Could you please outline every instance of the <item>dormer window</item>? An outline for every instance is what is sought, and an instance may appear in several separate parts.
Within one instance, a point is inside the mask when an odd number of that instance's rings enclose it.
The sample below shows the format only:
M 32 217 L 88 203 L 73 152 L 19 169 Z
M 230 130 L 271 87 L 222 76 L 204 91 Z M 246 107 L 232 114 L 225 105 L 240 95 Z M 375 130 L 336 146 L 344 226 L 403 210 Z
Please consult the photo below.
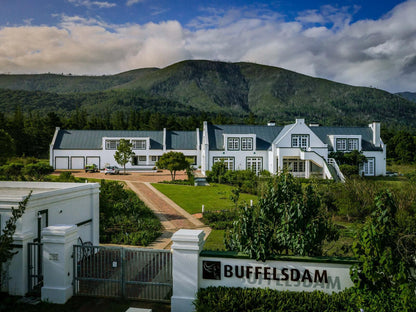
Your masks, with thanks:
M 309 135 L 301 135 L 295 134 L 297 135 L 292 135 L 292 147 L 296 147 L 305 148 L 309 147 Z
M 245 151 L 249 151 L 253 150 L 253 138 L 248 137 L 245 137 L 241 138 L 241 150 Z
M 239 150 L 239 147 L 240 139 L 235 137 L 231 137 L 227 139 L 227 150 L 231 151 L 235 151 Z
M 120 141 L 118 140 L 106 140 L 105 143 L 106 149 L 109 150 L 114 150 L 118 148 Z
M 132 140 L 133 149 L 140 150 L 145 150 L 146 148 L 146 140 Z
M 337 138 L 336 141 L 336 150 L 339 151 L 348 151 L 359 150 L 359 142 L 358 138 Z

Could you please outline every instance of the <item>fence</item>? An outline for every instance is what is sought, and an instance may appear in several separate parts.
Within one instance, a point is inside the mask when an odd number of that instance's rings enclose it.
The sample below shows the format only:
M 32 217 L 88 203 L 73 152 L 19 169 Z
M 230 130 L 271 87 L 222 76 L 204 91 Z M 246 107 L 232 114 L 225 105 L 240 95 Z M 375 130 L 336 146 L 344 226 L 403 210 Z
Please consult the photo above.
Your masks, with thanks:
M 41 287 L 43 286 L 42 258 L 43 248 L 43 243 L 28 243 L 28 293 L 33 294 L 39 295 L 41 291 Z
M 170 302 L 170 298 L 172 293 L 172 256 L 170 250 L 163 250 L 128 248 L 99 246 L 75 245 L 73 253 L 74 257 L 74 294 L 78 295 L 82 295 L 106 297 L 121 297 L 129 299 L 142 299 L 166 302 Z

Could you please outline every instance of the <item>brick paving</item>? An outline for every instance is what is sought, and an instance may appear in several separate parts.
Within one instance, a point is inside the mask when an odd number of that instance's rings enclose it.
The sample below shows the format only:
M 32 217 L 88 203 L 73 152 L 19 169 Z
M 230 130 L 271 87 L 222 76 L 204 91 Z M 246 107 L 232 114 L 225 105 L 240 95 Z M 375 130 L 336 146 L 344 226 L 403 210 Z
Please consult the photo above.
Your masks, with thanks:
M 161 249 L 169 249 L 171 245 L 171 237 L 173 233 L 180 229 L 202 229 L 205 233 L 205 239 L 212 230 L 204 224 L 197 218 L 187 212 L 152 186 L 150 183 L 171 180 L 169 171 L 157 172 L 130 172 L 126 175 L 104 175 L 104 173 L 86 173 L 81 170 L 79 171 L 72 171 L 74 176 L 84 178 L 106 179 L 124 181 L 130 189 L 134 191 L 140 198 L 155 214 L 161 222 L 164 229 L 163 234 L 148 248 Z M 177 179 L 187 179 L 186 174 L 182 172 L 177 173 Z

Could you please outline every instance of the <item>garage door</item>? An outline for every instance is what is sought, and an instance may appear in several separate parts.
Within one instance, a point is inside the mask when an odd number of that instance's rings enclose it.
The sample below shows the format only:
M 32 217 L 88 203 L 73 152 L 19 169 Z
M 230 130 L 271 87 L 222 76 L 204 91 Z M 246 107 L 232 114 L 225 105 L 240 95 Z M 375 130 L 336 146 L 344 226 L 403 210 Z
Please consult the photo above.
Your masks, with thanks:
M 84 169 L 85 165 L 84 164 L 84 157 L 71 157 L 71 169 Z
M 91 165 L 93 164 L 97 165 L 98 168 L 101 168 L 100 161 L 100 157 L 96 156 L 98 157 L 88 156 L 87 159 L 87 165 Z
M 69 158 L 67 157 L 55 157 L 55 169 L 69 169 Z

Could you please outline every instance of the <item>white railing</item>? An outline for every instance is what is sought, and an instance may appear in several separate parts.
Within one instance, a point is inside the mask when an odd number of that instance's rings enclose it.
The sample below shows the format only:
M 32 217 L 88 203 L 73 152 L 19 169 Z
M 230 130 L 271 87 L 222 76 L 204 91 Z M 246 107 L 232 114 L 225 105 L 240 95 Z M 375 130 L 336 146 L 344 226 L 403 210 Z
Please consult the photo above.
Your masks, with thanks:
M 345 178 L 340 169 L 339 168 L 339 167 L 335 159 L 333 158 L 328 158 L 328 163 L 334 167 L 336 171 L 338 176 L 343 183 L 345 183 Z
M 320 155 L 314 151 L 305 151 L 301 150 L 300 156 L 302 160 L 309 160 L 313 161 L 317 164 L 321 166 L 323 169 L 324 178 L 333 178 L 328 167 L 328 165 L 324 158 Z

